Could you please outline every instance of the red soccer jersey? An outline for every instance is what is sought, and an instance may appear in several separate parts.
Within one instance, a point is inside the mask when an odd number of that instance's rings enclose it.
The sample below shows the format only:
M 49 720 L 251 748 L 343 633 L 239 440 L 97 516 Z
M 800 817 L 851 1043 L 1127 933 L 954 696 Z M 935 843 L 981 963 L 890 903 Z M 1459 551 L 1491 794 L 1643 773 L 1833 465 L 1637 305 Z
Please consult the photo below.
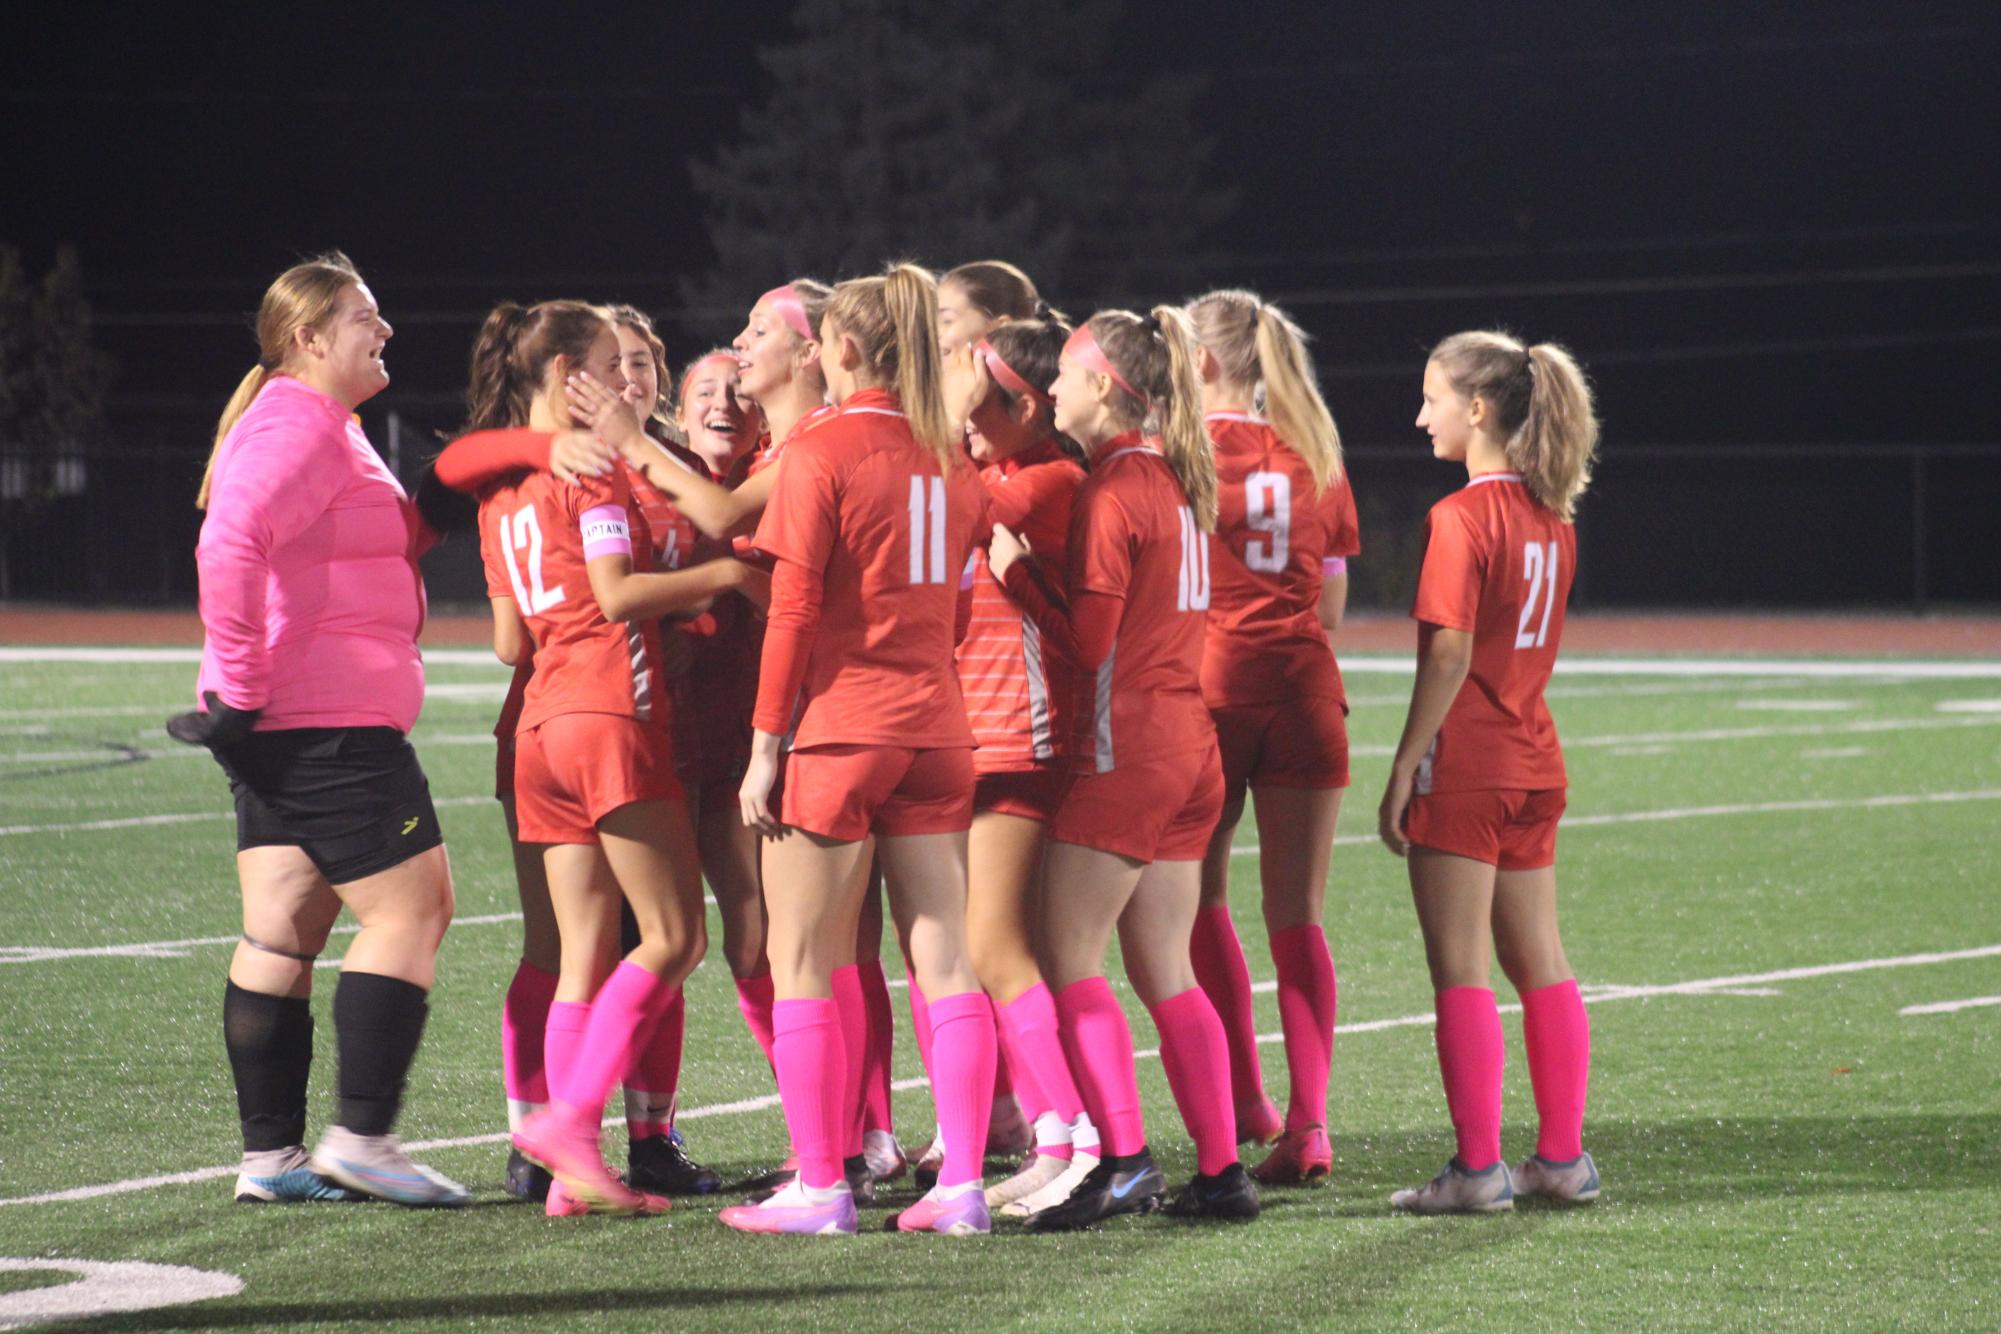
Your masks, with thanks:
M 1033 620 L 1011 601 L 995 579 L 981 549 L 973 551 L 968 567 L 972 582 L 972 607 L 968 631 L 956 655 L 968 720 L 979 748 L 974 754 L 976 773 L 1023 771 L 1067 752 L 1069 717 L 1064 687 L 1072 674 L 1062 662 L 1048 661 L 1054 650 L 1046 646 Z M 1085 476 L 1083 468 L 1052 442 L 1036 446 L 981 471 L 990 506 L 989 521 L 1025 535 L 1037 562 L 1059 579 L 1064 568 L 1073 502 Z M 974 536 L 983 549 L 992 527 Z
M 490 595 L 514 597 L 536 645 L 533 674 L 527 686 L 518 728 L 526 730 L 553 716 L 569 713 L 606 713 L 663 723 L 667 712 L 657 626 L 654 622 L 612 623 L 603 616 L 588 582 L 586 560 L 603 554 L 629 554 L 636 572 L 651 568 L 651 539 L 621 464 L 607 477 L 566 484 L 542 472 L 490 491 L 481 504 L 481 546 Z
M 1112 651 L 1094 673 L 1080 681 L 1076 753 L 1079 770 L 1105 773 L 1121 765 L 1197 752 L 1214 745 L 1215 729 L 1201 692 L 1199 676 L 1210 591 L 1210 536 L 1200 529 L 1180 485 L 1156 446 L 1131 433 L 1106 442 L 1076 498 L 1069 541 L 1066 587 L 1121 598 L 1123 605 Z
M 1556 731 L 1543 695 L 1555 661 L 1575 565 L 1575 528 L 1530 497 L 1516 473 L 1483 473 L 1430 509 L 1426 553 L 1412 615 L 1420 621 L 1420 655 L 1438 626 L 1471 632 L 1475 640 L 1470 670 L 1415 778 L 1418 794 L 1494 789 L 1537 790 L 1565 787 L 1565 773 Z
M 782 734 L 796 715 L 793 745 L 878 744 L 917 748 L 971 746 L 953 654 L 960 576 L 986 508 L 984 491 L 969 465 L 942 475 L 935 454 L 916 441 L 893 394 L 866 389 L 847 398 L 834 418 L 793 439 L 755 537 L 756 548 L 820 576 L 822 602 L 797 711 L 769 698 L 785 675 L 772 660 L 780 626 L 792 612 L 774 592 L 762 669 L 757 727 Z
M 1206 419 L 1214 445 L 1219 487 L 1219 518 L 1213 551 L 1212 596 L 1202 670 L 1203 694 L 1212 708 L 1280 702 L 1306 696 L 1344 700 L 1342 681 L 1317 610 L 1327 564 L 1360 551 L 1355 501 L 1345 476 L 1333 478 L 1318 494 L 1307 464 L 1262 419 L 1239 413 L 1215 413 Z

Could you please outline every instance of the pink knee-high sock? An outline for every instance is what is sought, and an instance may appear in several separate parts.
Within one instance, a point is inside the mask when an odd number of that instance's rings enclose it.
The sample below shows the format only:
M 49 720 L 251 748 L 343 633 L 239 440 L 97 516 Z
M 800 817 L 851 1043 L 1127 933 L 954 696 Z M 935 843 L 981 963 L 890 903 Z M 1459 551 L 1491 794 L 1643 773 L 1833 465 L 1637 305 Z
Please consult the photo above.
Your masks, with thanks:
M 923 1067 L 928 1076 L 931 1070 L 933 1027 L 927 1001 L 915 979 L 914 970 L 907 967 L 907 993 L 915 1040 Z
M 502 1016 L 502 1056 L 504 1093 L 509 1105 L 509 1127 L 515 1127 L 527 1109 L 547 1104 L 549 1096 L 544 1055 L 548 1016 L 558 982 L 557 975 L 524 960 L 520 962 L 504 998 Z
M 608 1091 L 632 1070 L 677 990 L 661 977 L 628 960 L 620 963 L 591 1001 L 589 1019 L 567 1077 L 552 1086 L 557 1101 L 570 1116 L 587 1117 L 594 1126 L 601 1115 Z
M 829 1188 L 842 1180 L 842 1145 L 848 1120 L 845 1099 L 847 1053 L 838 1010 L 833 999 L 808 998 L 776 1001 L 773 1008 L 775 1065 L 781 1100 L 803 1184 L 817 1188 Z
M 1014 1097 L 1027 1121 L 1031 1122 L 1049 1110 L 1049 1099 L 1040 1086 L 1033 1068 L 1023 1060 L 1005 1024 L 998 1021 L 1002 1007 L 995 1005 L 997 1046 L 996 1071 L 994 1098 L 997 1104 L 1010 1095 Z M 1012 1087 L 1003 1088 L 1004 1076 Z
M 1436 1042 L 1448 1107 L 1456 1135 L 1458 1161 L 1468 1170 L 1480 1172 L 1499 1160 L 1504 1060 L 1503 1038 L 1494 991 L 1483 987 L 1453 987 L 1436 993 Z
M 1316 924 L 1303 924 L 1276 932 L 1269 938 L 1277 972 L 1279 1005 L 1290 1079 L 1290 1094 L 1285 1127 L 1290 1131 L 1325 1125 L 1337 1003 L 1337 977 L 1322 927 Z
M 1163 1065 L 1183 1120 L 1196 1146 L 1200 1174 L 1216 1175 L 1237 1160 L 1234 1115 L 1227 1089 L 1229 1053 L 1222 1026 L 1204 990 L 1198 985 L 1148 1008 L 1160 1033 Z
M 983 991 L 976 990 L 938 998 L 930 1004 L 933 1033 L 933 1091 L 947 1151 L 937 1181 L 942 1187 L 980 1180 L 993 1100 L 993 1072 L 996 1054 L 996 1028 L 991 1002 Z
M 841 1147 L 844 1157 L 851 1157 L 862 1152 L 865 1075 L 867 1065 L 868 1025 L 867 1006 L 857 964 L 836 968 L 832 973 L 831 987 L 845 1047 L 849 1054 L 844 1073 L 844 1105 L 848 1110 Z
M 1129 1027 L 1107 979 L 1099 975 L 1067 985 L 1055 998 L 1062 1046 L 1086 1109 L 1099 1130 L 1105 1153 L 1121 1156 L 1139 1151 L 1146 1143 Z
M 1191 937 L 1190 954 L 1196 977 L 1222 1023 L 1228 1048 L 1233 1106 L 1240 1115 L 1248 1116 L 1260 1107 L 1265 1095 L 1257 1047 L 1251 983 L 1244 953 L 1227 904 L 1219 904 L 1198 911 Z
M 859 974 L 868 1017 L 868 1039 L 864 1077 L 864 1130 L 893 1133 L 892 1081 L 894 1038 L 894 1016 L 884 969 L 879 959 L 860 963 Z
M 551 1090 L 566 1087 L 578 1056 L 582 1050 L 584 1035 L 589 1023 L 590 1005 L 584 1002 L 552 1002 L 547 1015 L 544 1060 L 547 1083 Z
M 770 1064 L 773 1059 L 773 1021 L 774 985 L 769 973 L 756 977 L 737 979 L 736 986 L 740 1011 L 751 1034 Z
M 1568 1162 L 1581 1154 L 1581 1127 L 1586 1106 L 1590 1061 L 1590 1031 L 1588 1017 L 1575 978 L 1522 994 L 1526 1048 L 1539 1125 L 1537 1153 L 1550 1162 Z
M 1014 1057 L 1022 1086 L 1034 1085 L 1040 1105 L 1030 1119 L 1049 1111 L 1065 1122 L 1074 1122 L 1084 1107 L 1062 1046 L 1055 1001 L 1046 984 L 1040 981 L 1004 1006 L 996 1007 L 1002 1032 Z
M 684 989 L 675 986 L 653 1033 L 639 1053 L 634 1067 L 625 1077 L 627 1125 L 630 1139 L 636 1140 L 670 1134 L 683 1056 L 686 1011 Z

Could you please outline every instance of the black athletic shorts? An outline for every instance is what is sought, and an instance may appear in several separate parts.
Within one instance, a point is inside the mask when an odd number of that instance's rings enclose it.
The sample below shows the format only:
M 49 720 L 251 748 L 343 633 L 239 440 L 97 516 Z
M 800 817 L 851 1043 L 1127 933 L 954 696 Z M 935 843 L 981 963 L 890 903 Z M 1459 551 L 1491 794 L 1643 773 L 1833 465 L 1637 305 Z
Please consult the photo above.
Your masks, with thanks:
M 229 778 L 236 806 L 239 850 L 262 846 L 299 846 L 332 885 L 348 883 L 388 869 L 441 844 L 443 840 L 424 773 L 405 735 L 390 727 L 294 728 L 254 733 L 216 756 Z

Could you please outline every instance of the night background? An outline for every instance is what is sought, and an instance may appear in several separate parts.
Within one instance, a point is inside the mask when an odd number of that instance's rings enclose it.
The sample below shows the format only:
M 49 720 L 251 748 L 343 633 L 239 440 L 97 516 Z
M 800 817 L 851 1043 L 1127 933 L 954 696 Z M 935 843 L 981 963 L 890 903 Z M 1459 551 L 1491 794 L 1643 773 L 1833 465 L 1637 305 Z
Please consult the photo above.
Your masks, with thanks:
M 1356 601 L 1392 607 L 1408 596 L 1423 508 L 1456 483 L 1412 427 L 1425 348 L 1451 331 L 1492 324 L 1571 346 L 1593 376 L 1605 429 L 1599 481 L 1581 506 L 1580 606 L 1909 606 L 2001 602 L 1992 538 L 2001 506 L 2001 447 L 1988 397 L 2001 330 L 2001 227 L 1993 167 L 2001 13 L 1993 4 L 1717 6 L 1213 6 L 807 0 L 802 5 L 36 5 L 0 19 L 0 99 L 6 124 L 0 234 L 33 284 L 72 246 L 106 368 L 100 421 L 54 433 L 17 415 L 4 454 L 7 597 L 140 604 L 192 602 L 195 489 L 217 412 L 256 353 L 246 325 L 267 282 L 302 254 L 337 246 L 356 259 L 397 331 L 387 356 L 395 383 L 361 412 L 379 449 L 396 439 L 406 481 L 457 417 L 470 337 L 491 303 L 563 296 L 631 301 L 657 315 L 676 364 L 733 336 L 757 293 L 799 272 L 839 279 L 905 254 L 940 268 L 987 256 L 1015 259 L 1073 316 L 1242 284 L 1289 308 L 1310 332 L 1364 515 Z M 470 550 L 440 553 L 433 598 L 478 598 Z

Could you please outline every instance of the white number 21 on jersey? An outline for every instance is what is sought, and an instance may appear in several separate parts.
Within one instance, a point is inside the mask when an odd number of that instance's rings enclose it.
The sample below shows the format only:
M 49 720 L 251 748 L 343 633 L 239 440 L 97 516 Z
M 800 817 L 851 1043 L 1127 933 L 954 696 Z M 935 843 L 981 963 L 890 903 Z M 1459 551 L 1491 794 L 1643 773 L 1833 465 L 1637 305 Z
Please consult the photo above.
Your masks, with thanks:
M 946 556 L 946 502 L 943 478 L 912 476 L 910 480 L 908 509 L 910 530 L 910 584 L 917 585 L 928 583 L 942 584 L 947 581 Z
M 1246 525 L 1251 531 L 1266 536 L 1247 541 L 1245 548 L 1245 563 L 1250 570 L 1266 573 L 1282 573 L 1288 564 L 1291 509 L 1290 478 L 1283 473 L 1253 472 L 1245 479 Z
M 1528 588 L 1518 625 L 1515 648 L 1539 648 L 1546 644 L 1550 618 L 1558 587 L 1558 544 L 1554 541 L 1541 545 L 1531 542 L 1524 545 L 1524 578 Z M 1541 601 L 1540 621 L 1531 629 L 1539 597 Z

